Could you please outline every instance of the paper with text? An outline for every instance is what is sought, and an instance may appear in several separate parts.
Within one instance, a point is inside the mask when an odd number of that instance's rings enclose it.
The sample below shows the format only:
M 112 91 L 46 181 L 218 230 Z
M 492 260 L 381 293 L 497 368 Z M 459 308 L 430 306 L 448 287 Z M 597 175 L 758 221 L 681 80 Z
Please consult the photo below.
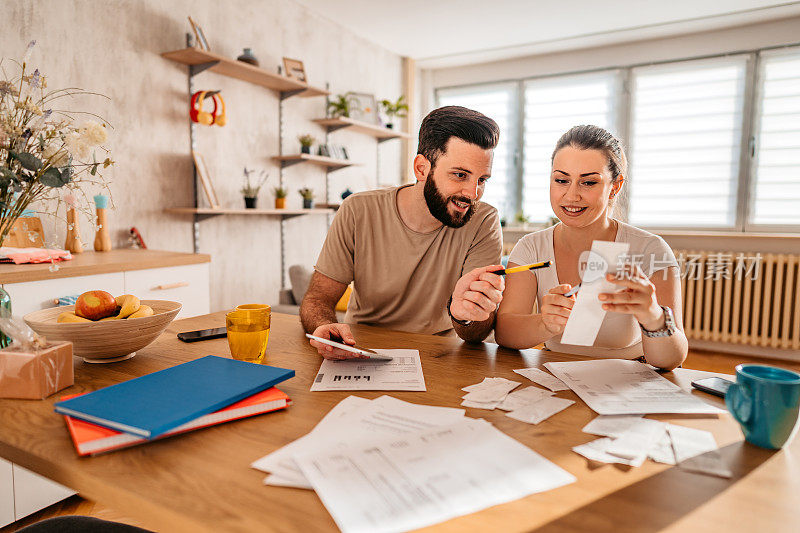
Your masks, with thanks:
M 396 349 L 375 349 L 379 353 L 389 355 L 394 358 L 390 361 L 359 359 L 333 360 L 324 359 L 311 387 L 310 391 L 425 391 L 426 387 L 418 350 Z
M 401 436 L 387 440 L 374 440 L 339 450 L 297 457 L 297 462 L 341 530 L 346 533 L 408 531 L 574 482 L 572 475 L 501 432 L 484 420 L 465 419 L 456 424 Z
M 606 415 L 664 413 L 701 414 L 719 414 L 727 411 L 707 404 L 665 379 L 645 364 L 636 361 L 616 359 L 545 363 L 545 367 L 574 391 L 588 406 L 599 414 Z
M 522 369 L 515 369 L 514 372 L 519 374 L 536 383 L 554 392 L 569 390 L 569 387 L 565 385 L 562 381 L 550 374 L 538 368 L 526 368 Z
M 612 293 L 619 291 L 619 286 L 612 283 L 605 279 L 605 273 L 615 273 L 622 257 L 629 251 L 629 243 L 620 242 L 594 241 L 589 258 L 583 272 L 581 286 L 560 340 L 562 344 L 589 346 L 593 345 L 606 314 L 598 297 L 602 293 Z

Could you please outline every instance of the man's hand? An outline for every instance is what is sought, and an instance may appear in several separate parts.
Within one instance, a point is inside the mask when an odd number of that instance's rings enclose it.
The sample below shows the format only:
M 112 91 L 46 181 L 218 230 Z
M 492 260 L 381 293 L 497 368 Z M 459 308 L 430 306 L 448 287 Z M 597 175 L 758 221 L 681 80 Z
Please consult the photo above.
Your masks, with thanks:
M 315 329 L 312 335 L 348 345 L 355 345 L 356 342 L 348 325 L 340 323 L 332 323 L 322 325 Z M 360 355 L 327 345 L 315 340 L 311 339 L 310 344 L 317 349 L 319 354 L 324 358 L 338 360 L 357 358 L 365 359 L 367 356 Z
M 485 267 L 475 269 L 461 277 L 455 286 L 450 307 L 450 314 L 458 320 L 479 322 L 488 320 L 496 310 L 502 299 L 502 293 L 505 287 L 505 282 L 501 275 L 489 273 L 491 271 L 503 269 L 503 265 L 490 265 Z

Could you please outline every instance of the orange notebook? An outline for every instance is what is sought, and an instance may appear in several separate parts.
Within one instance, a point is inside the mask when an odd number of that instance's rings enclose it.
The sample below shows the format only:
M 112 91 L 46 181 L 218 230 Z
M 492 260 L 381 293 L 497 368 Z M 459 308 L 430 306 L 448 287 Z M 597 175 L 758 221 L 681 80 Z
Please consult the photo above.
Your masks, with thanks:
M 118 431 L 68 416 L 64 416 L 69 431 L 76 449 L 81 456 L 92 455 L 127 447 L 226 422 L 285 408 L 291 404 L 291 399 L 283 392 L 276 388 L 272 387 L 215 412 L 203 416 L 179 426 L 155 439 L 147 439 L 131 434 Z M 62 399 L 69 399 L 80 395 L 64 396 Z

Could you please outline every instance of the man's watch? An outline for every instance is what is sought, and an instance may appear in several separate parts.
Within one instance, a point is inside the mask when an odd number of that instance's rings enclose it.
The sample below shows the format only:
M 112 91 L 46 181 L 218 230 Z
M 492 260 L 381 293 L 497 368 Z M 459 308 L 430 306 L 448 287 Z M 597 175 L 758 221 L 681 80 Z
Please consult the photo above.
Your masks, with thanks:
M 447 310 L 449 315 L 453 322 L 460 325 L 465 327 L 470 325 L 474 322 L 471 320 L 461 320 L 454 317 L 451 312 L 450 307 L 452 303 L 452 294 L 447 303 Z
M 647 337 L 664 337 L 673 335 L 677 329 L 674 318 L 673 312 L 669 306 L 661 306 L 662 310 L 663 310 L 665 322 L 663 327 L 654 331 L 650 331 L 646 329 L 640 324 L 639 324 L 643 335 Z

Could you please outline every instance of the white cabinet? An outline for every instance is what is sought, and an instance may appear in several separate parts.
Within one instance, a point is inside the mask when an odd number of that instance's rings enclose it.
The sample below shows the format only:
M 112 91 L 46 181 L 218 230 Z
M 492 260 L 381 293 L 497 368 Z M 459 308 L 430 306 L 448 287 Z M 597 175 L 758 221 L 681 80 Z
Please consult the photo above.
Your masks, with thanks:
M 13 465 L 14 495 L 15 519 L 19 520 L 24 517 L 77 493 L 76 492 L 17 465 Z
M 168 300 L 181 302 L 183 308 L 176 318 L 182 318 L 210 313 L 209 268 L 208 263 L 197 264 L 142 270 L 128 271 L 124 273 L 125 283 L 125 293 L 134 295 L 141 299 Z
M 1 528 L 15 521 L 13 471 L 12 463 L 11 463 L 0 458 L 0 528 Z

